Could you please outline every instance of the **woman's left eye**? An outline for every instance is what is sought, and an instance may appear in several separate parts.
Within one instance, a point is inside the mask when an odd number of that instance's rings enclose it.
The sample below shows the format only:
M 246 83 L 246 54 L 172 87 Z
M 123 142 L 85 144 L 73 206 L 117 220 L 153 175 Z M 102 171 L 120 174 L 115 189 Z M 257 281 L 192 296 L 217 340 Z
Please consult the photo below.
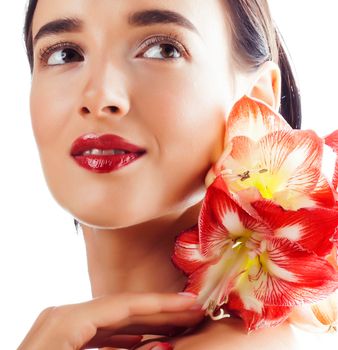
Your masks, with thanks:
M 186 54 L 186 50 L 181 44 L 174 40 L 170 37 L 155 37 L 147 40 L 143 45 L 147 47 L 152 46 L 142 53 L 142 57 L 163 60 L 178 59 L 182 57 Z
M 40 50 L 40 60 L 43 65 L 49 66 L 53 66 L 64 65 L 68 63 L 84 61 L 84 58 L 81 51 L 83 51 L 76 45 L 71 43 L 65 42 L 59 42 L 52 46 Z
M 181 52 L 174 46 L 170 44 L 157 44 L 146 51 L 146 52 L 142 55 L 147 58 L 160 59 L 176 59 L 181 57 Z

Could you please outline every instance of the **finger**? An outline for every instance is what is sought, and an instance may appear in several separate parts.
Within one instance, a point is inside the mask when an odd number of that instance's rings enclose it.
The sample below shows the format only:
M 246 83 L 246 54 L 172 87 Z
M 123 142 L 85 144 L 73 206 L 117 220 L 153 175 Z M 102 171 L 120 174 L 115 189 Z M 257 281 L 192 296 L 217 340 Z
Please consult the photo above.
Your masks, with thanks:
M 115 339 L 117 337 L 121 337 L 116 339 L 123 339 L 123 337 L 130 337 L 131 342 L 141 339 L 142 341 L 142 336 L 135 335 L 135 337 L 140 337 L 134 339 L 132 335 L 125 335 L 121 334 L 117 335 L 111 335 L 111 331 L 105 331 L 102 333 L 99 329 L 95 337 L 94 337 L 87 343 L 85 348 L 96 347 L 100 345 L 104 344 L 111 339 Z M 160 336 L 171 337 L 178 336 L 182 334 L 186 331 L 186 328 L 181 327 L 163 326 L 163 328 L 157 329 L 156 332 L 150 331 L 145 326 L 143 334 L 153 335 Z M 135 334 L 139 334 L 136 332 L 135 330 Z M 139 328 L 142 329 L 141 325 Z M 106 335 L 109 334 L 110 332 L 110 335 Z
M 116 325 L 115 332 L 119 334 L 149 334 L 173 336 L 181 331 L 183 331 L 187 328 L 195 326 L 204 319 L 204 310 L 197 311 L 190 310 L 192 311 L 187 311 L 171 313 L 164 313 L 152 315 L 140 316 L 132 316 L 125 321 Z
M 144 316 L 151 315 L 163 312 L 170 312 L 181 311 L 189 308 L 196 304 L 196 298 L 174 294 L 146 293 L 129 293 L 121 295 L 109 295 L 99 298 L 90 301 L 82 304 L 79 308 L 78 317 L 88 317 L 90 315 L 91 322 L 98 328 L 106 327 L 108 325 L 114 325 L 133 316 L 142 315 Z
M 126 347 L 131 344 L 135 345 L 134 341 L 138 342 L 142 337 L 140 339 L 126 338 L 127 336 L 144 334 L 163 335 L 173 337 L 183 333 L 186 329 L 195 325 L 202 320 L 204 315 L 203 312 L 194 311 L 184 312 L 167 313 L 147 316 L 133 316 L 127 321 L 128 326 L 120 328 L 106 328 L 98 329 L 96 334 L 86 345 L 85 349 L 108 346 L 123 347 L 122 344 Z M 129 341 L 116 344 L 116 339 L 121 339 Z M 117 334 L 122 336 L 119 338 L 112 337 Z M 126 336 L 123 337 L 124 333 Z
M 176 294 L 146 293 L 126 293 L 124 294 L 108 295 L 87 302 L 46 309 L 40 316 L 29 335 L 29 339 L 28 344 L 45 344 L 48 340 L 50 348 L 58 348 L 61 339 L 66 339 L 70 347 L 79 348 L 94 338 L 99 328 L 109 327 L 116 330 L 118 322 L 126 326 L 130 325 L 130 318 L 134 316 L 148 316 L 163 312 L 175 312 L 188 309 L 196 304 L 196 298 Z M 96 338 L 96 342 L 102 340 L 102 338 Z
M 143 334 L 163 336 L 175 336 L 180 334 L 186 330 L 186 327 L 179 327 L 170 325 L 154 326 L 146 326 L 142 324 L 135 325 L 130 325 L 122 329 L 117 331 L 114 329 L 99 329 L 93 339 L 103 339 L 103 340 L 115 335 L 139 335 Z
M 91 349 L 108 347 L 117 348 L 124 348 L 129 349 L 133 347 L 142 341 L 143 336 L 140 335 L 138 336 L 115 335 L 104 339 L 96 339 L 94 338 L 87 343 L 82 347 L 81 346 L 80 350 Z

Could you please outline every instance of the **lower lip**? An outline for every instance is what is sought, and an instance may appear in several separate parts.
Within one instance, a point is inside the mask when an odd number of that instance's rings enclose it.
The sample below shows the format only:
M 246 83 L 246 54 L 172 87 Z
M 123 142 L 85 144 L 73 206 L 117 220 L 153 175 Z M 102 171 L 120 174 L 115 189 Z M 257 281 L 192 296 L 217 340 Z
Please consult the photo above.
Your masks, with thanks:
M 97 173 L 107 173 L 118 170 L 126 166 L 135 161 L 144 155 L 144 153 L 127 153 L 129 154 L 111 155 L 99 155 L 73 156 L 78 165 L 90 171 Z

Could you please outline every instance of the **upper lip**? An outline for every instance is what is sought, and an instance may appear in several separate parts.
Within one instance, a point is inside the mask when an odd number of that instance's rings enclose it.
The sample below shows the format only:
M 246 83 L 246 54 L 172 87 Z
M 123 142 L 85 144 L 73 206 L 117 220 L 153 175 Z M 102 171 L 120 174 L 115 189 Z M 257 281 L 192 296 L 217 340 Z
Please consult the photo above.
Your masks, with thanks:
M 81 136 L 74 141 L 71 148 L 71 155 L 74 156 L 83 154 L 83 152 L 93 149 L 108 150 L 117 149 L 135 153 L 145 152 L 145 149 L 131 143 L 127 141 L 121 137 L 117 135 L 111 134 L 106 134 L 99 136 L 95 134 L 91 133 L 92 134 L 86 134 Z

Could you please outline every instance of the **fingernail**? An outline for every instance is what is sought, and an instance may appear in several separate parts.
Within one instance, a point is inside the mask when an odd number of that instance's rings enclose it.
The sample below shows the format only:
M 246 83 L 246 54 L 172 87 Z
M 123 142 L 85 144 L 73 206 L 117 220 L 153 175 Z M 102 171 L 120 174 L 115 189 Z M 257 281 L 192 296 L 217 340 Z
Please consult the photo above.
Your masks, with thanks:
M 195 298 L 197 297 L 197 295 L 193 293 L 187 292 L 180 292 L 177 294 L 184 296 Z
M 150 349 L 152 350 L 173 350 L 173 348 L 171 344 L 169 343 L 159 343 L 161 344 L 158 344 L 154 347 Z

